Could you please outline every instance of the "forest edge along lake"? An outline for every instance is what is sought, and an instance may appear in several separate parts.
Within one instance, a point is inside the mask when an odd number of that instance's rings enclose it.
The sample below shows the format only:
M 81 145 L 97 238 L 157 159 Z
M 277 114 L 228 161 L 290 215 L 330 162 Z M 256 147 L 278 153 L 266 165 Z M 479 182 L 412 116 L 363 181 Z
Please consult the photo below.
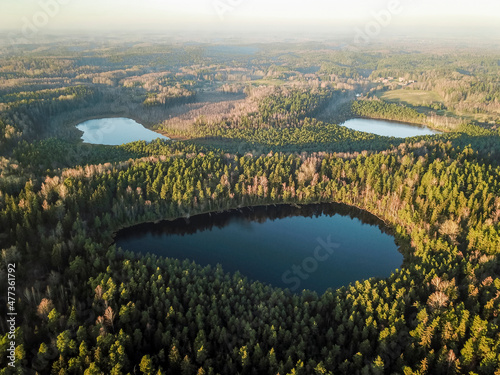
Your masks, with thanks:
M 322 293 L 329 288 L 336 289 L 354 282 L 376 277 L 385 278 L 402 265 L 403 259 L 390 229 L 377 217 L 365 211 L 344 204 L 326 203 L 300 206 L 279 205 L 248 207 L 222 212 L 201 214 L 186 218 L 141 224 L 118 231 L 115 235 L 115 244 L 124 250 L 144 255 L 148 253 L 181 260 L 187 259 L 203 266 L 221 264 L 224 271 L 232 273 L 239 272 L 248 279 L 297 292 L 306 289 Z
M 354 118 L 344 122 L 341 125 L 353 130 L 384 136 L 402 138 L 418 136 L 433 135 L 440 134 L 440 132 L 421 125 L 404 123 L 400 122 L 376 119 L 364 118 Z
M 119 117 L 111 117 L 107 118 L 100 118 L 87 120 L 76 125 L 77 129 L 83 132 L 82 138 L 85 143 L 107 145 L 118 145 L 138 141 L 145 141 L 149 142 L 158 138 L 166 140 L 170 138 L 146 128 L 135 120 L 129 118 Z M 440 132 L 422 125 L 410 124 L 399 122 L 376 119 L 362 118 L 353 118 L 340 125 L 353 130 L 384 136 L 402 138 L 418 136 L 441 134 Z

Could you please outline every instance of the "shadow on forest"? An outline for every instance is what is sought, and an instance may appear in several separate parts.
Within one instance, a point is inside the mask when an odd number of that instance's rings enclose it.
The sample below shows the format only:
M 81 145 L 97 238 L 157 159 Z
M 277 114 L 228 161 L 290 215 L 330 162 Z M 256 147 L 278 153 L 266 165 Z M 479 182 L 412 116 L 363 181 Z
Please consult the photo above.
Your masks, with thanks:
M 339 203 L 324 203 L 322 204 L 308 204 L 299 206 L 284 204 L 250 207 L 246 207 L 220 212 L 214 212 L 201 214 L 186 218 L 180 218 L 173 220 L 165 220 L 158 223 L 146 223 L 120 230 L 116 236 L 123 240 L 130 236 L 137 236 L 138 234 L 169 235 L 187 235 L 205 231 L 209 231 L 215 228 L 221 229 L 235 221 L 263 223 L 268 220 L 274 221 L 274 220 L 292 217 L 306 217 L 311 218 L 323 215 L 331 217 L 338 214 L 342 216 L 348 216 L 352 219 L 357 218 L 364 224 L 377 226 L 383 233 L 393 235 L 392 230 L 381 220 L 374 215 L 358 208 Z
M 216 136 L 207 136 L 191 139 L 185 142 L 207 147 L 212 150 L 220 150 L 226 152 L 243 154 L 248 153 L 257 156 L 271 152 L 291 152 L 295 153 L 310 152 L 344 152 L 381 151 L 387 150 L 404 142 L 404 139 L 391 138 L 385 137 L 377 137 L 377 139 L 332 141 L 324 142 L 308 142 L 284 145 L 272 145 L 255 142 L 239 138 L 224 138 Z

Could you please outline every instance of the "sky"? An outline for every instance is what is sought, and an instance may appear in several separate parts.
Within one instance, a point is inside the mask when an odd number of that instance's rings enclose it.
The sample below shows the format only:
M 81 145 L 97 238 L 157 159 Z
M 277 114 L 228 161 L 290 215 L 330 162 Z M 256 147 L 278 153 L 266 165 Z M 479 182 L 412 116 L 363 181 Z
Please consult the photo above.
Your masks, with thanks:
M 386 30 L 409 27 L 428 29 L 455 27 L 466 33 L 476 33 L 484 29 L 500 31 L 500 2 L 495 0 L 478 0 L 474 1 L 452 0 L 278 0 L 0 0 L 0 29 L 9 30 L 21 35 L 26 35 L 38 32 L 50 32 L 70 30 L 81 31 L 133 31 L 137 30 L 150 31 L 195 30 L 202 31 L 212 30 L 230 33 L 236 31 L 271 30 L 288 30 L 300 33 L 306 30 L 327 30 L 342 27 L 355 31 Z

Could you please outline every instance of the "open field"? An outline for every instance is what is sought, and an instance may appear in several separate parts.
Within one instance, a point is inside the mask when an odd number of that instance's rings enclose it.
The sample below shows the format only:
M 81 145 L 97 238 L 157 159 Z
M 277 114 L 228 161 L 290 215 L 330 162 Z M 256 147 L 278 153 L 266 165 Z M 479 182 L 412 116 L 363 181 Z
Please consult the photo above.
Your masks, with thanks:
M 390 102 L 394 102 L 416 106 L 427 105 L 433 102 L 443 102 L 442 98 L 436 93 L 432 91 L 414 90 L 407 90 L 401 89 L 397 90 L 389 91 L 377 94 L 380 99 Z

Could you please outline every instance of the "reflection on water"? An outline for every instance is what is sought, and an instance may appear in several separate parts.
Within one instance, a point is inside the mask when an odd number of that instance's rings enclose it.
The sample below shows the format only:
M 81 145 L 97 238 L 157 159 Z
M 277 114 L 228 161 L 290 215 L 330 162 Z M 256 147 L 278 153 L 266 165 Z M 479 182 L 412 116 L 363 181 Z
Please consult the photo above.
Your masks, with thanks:
M 222 265 L 225 271 L 233 272 L 239 271 L 250 279 L 294 290 L 310 289 L 321 293 L 330 287 L 337 288 L 355 281 L 375 277 L 386 277 L 402 264 L 402 257 L 387 227 L 376 217 L 364 211 L 341 204 L 322 204 L 297 207 L 287 205 L 251 207 L 220 213 L 203 214 L 184 219 L 144 224 L 125 229 L 117 233 L 115 240 L 118 247 L 138 253 L 151 253 L 172 258 L 192 260 L 202 265 Z
M 149 142 L 157 138 L 164 139 L 170 139 L 160 134 L 152 131 L 146 128 L 132 119 L 122 118 L 105 118 L 86 121 L 76 126 L 78 129 L 84 132 L 82 138 L 84 143 L 108 145 L 118 145 L 138 141 L 145 141 Z
M 424 126 L 405 124 L 397 122 L 369 119 L 356 118 L 347 121 L 341 125 L 354 130 L 385 136 L 402 138 L 418 136 L 439 134 L 440 132 L 430 129 Z

